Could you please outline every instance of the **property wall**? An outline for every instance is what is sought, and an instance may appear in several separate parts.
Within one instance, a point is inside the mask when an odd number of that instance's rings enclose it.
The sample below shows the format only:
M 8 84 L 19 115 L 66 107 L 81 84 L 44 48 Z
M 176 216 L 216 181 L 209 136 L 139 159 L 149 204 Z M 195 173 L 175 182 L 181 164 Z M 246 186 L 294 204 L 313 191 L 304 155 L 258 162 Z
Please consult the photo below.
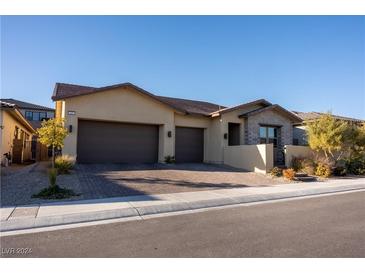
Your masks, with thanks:
M 293 157 L 310 158 L 313 156 L 313 151 L 307 146 L 301 146 L 287 145 L 284 147 L 285 159 L 285 164 L 287 167 L 291 167 L 291 162 Z
M 1 142 L 1 156 L 2 158 L 4 153 L 12 152 L 13 144 L 15 129 L 16 125 L 19 129 L 21 129 L 25 132 L 30 136 L 29 139 L 30 141 L 32 138 L 32 134 L 20 121 L 15 118 L 15 111 L 13 115 L 9 114 L 13 111 L 12 110 L 8 110 L 8 111 L 1 109 Z
M 273 144 L 261 144 L 259 145 L 251 145 L 229 146 L 224 147 L 224 164 L 234 167 L 243 169 L 248 171 L 252 171 L 265 174 L 270 171 L 273 167 Z

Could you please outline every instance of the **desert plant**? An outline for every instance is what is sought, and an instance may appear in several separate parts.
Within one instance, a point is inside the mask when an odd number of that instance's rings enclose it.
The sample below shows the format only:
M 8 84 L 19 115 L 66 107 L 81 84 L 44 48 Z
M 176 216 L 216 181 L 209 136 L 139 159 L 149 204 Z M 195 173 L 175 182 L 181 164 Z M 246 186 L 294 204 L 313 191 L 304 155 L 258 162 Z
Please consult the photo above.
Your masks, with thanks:
M 274 167 L 270 172 L 270 175 L 276 177 L 280 177 L 284 174 L 283 173 L 282 169 L 278 167 Z
M 338 166 L 334 168 L 333 167 L 332 174 L 335 176 L 346 176 L 347 172 L 346 168 L 342 166 Z
M 69 172 L 73 167 L 75 163 L 75 161 L 74 157 L 67 155 L 63 155 L 55 158 L 55 168 L 59 169 L 58 170 L 58 174 L 68 174 Z
M 334 118 L 330 113 L 326 113 L 328 114 L 321 115 L 320 118 L 310 121 L 306 122 L 308 141 L 308 143 L 311 149 L 317 152 L 323 152 L 326 158 L 334 160 L 335 158 L 334 153 L 342 151 L 344 149 L 345 143 L 344 137 L 348 129 L 349 124 L 348 123 Z M 342 153 L 339 154 L 342 155 Z
M 56 183 L 57 177 L 57 169 L 55 168 L 50 168 L 48 172 L 50 186 L 41 190 L 39 193 L 35 194 L 32 195 L 32 198 L 53 199 L 61 199 L 68 198 L 72 196 L 78 196 L 79 194 L 75 194 L 73 190 L 59 187 Z
M 315 163 L 312 159 L 304 159 L 302 163 L 302 166 L 301 171 L 309 175 L 314 175 L 315 173 L 316 164 Z
M 284 178 L 285 178 L 291 181 L 294 180 L 295 176 L 295 172 L 294 169 L 290 168 L 289 169 L 285 169 L 283 170 L 283 174 Z
M 176 157 L 172 156 L 169 155 L 165 157 L 165 163 L 166 163 L 170 164 L 175 163 L 175 158 Z
M 293 157 L 291 161 L 291 165 L 292 167 L 296 172 L 301 171 L 303 167 L 303 163 L 305 159 L 300 157 Z
M 360 156 L 356 156 L 358 157 L 353 157 L 346 160 L 346 168 L 349 174 L 350 173 L 356 175 L 364 175 L 365 173 L 365 158 Z
M 329 164 L 322 162 L 318 162 L 315 171 L 315 175 L 318 176 L 326 178 L 331 176 L 332 170 L 331 166 Z

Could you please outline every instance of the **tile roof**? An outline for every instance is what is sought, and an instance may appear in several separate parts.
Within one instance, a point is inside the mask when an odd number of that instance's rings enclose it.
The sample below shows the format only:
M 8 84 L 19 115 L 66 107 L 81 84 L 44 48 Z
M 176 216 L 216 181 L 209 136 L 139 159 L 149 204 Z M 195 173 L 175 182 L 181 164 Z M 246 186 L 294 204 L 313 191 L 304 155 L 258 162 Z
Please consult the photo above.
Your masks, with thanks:
M 201 101 L 192 100 L 186 99 L 174 98 L 170 97 L 156 96 L 159 98 L 163 101 L 171 105 L 184 110 L 188 113 L 191 114 L 195 114 L 208 115 L 218 110 L 226 108 L 227 107 L 222 106 L 212 103 Z
M 291 111 L 294 113 L 298 116 L 303 120 L 310 120 L 317 119 L 322 115 L 327 113 L 317 112 L 307 112 Z M 335 115 L 331 115 L 335 118 L 341 120 L 353 122 L 361 123 L 365 122 L 364 120 L 347 117 Z
M 302 120 L 299 116 L 292 112 L 287 110 L 279 105 L 277 104 L 272 104 L 274 105 L 269 105 L 269 106 L 258 109 L 241 114 L 239 117 L 246 117 L 258 114 L 259 113 L 269 110 L 275 110 L 279 111 L 284 114 L 288 117 L 293 121 L 299 123 L 297 122 L 302 122 Z
M 1 107 L 4 108 L 14 108 L 15 106 L 15 104 L 13 104 L 6 102 L 1 99 L 0 104 L 1 102 Z
M 212 103 L 201 101 L 192 100 L 176 98 L 160 96 L 157 96 L 141 88 L 130 83 L 125 83 L 98 88 L 92 87 L 61 83 L 56 83 L 52 99 L 55 100 L 63 99 L 77 96 L 89 94 L 115 88 L 124 87 L 130 87 L 135 89 L 140 92 L 153 98 L 177 110 L 185 113 L 192 114 L 204 115 L 209 116 L 211 113 L 226 107 Z
M 1 107 L 3 109 L 7 109 L 7 110 L 15 113 L 15 115 L 20 122 L 24 125 L 33 133 L 35 132 L 35 129 L 32 124 L 28 121 L 26 119 L 19 110 L 17 106 L 17 105 L 7 102 L 6 102 L 2 99 L 0 99 Z
M 8 99 L 0 99 L 2 102 L 6 102 L 7 103 L 16 105 L 18 108 L 23 109 L 31 109 L 49 111 L 55 111 L 53 110 L 55 109 L 44 106 L 34 104 L 10 98 Z

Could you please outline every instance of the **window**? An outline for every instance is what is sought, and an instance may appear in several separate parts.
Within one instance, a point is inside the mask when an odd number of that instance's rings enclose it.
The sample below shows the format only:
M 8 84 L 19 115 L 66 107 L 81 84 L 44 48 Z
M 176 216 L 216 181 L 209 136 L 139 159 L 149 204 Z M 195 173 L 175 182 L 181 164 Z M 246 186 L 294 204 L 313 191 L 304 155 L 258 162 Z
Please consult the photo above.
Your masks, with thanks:
M 274 147 L 277 147 L 278 143 L 278 128 L 276 127 L 261 126 L 259 130 L 260 144 L 270 144 L 270 143 L 274 144 Z
M 44 112 L 40 112 L 40 121 L 42 121 L 42 120 L 47 118 L 47 115 L 46 114 L 48 113 Z
M 33 119 L 33 113 L 30 111 L 26 111 L 25 114 L 26 119 L 30 121 L 34 120 Z

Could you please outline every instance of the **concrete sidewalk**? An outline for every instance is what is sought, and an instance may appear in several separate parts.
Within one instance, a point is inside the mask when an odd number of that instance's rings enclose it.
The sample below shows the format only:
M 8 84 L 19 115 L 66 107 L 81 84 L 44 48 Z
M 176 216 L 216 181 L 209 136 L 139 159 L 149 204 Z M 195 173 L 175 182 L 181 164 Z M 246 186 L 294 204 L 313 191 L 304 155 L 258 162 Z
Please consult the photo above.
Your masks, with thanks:
M 144 195 L 103 199 L 51 203 L 43 204 L 1 208 L 1 226 L 0 231 L 10 231 L 86 222 L 129 217 L 133 217 L 142 218 L 149 215 L 198 209 L 255 202 L 331 193 L 346 191 L 365 189 L 365 178 L 359 178 L 355 179 L 343 179 L 331 180 L 324 183 L 295 183 L 265 187 L 251 187 L 227 189 L 154 195 Z

